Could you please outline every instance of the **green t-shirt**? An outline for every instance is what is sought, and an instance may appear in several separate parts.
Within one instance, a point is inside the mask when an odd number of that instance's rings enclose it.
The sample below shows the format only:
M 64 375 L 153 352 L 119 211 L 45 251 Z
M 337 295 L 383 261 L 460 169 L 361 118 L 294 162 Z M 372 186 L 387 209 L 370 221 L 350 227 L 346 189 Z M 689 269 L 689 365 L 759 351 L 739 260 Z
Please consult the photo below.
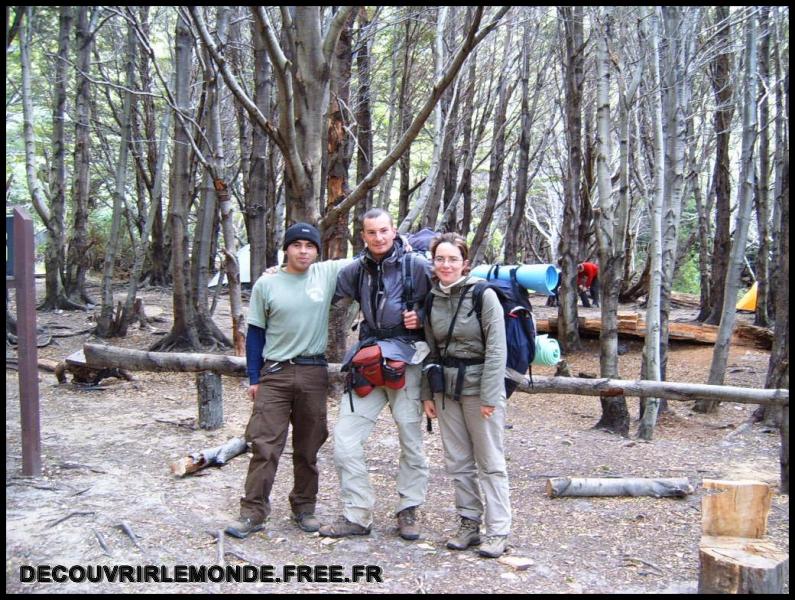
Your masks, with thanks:
M 303 274 L 292 274 L 282 270 L 275 274 L 261 276 L 253 286 L 246 323 L 266 329 L 266 344 L 262 354 L 265 360 L 282 361 L 301 356 L 310 356 L 324 353 L 327 345 L 329 308 L 334 294 L 338 272 L 353 260 L 343 259 L 314 263 Z

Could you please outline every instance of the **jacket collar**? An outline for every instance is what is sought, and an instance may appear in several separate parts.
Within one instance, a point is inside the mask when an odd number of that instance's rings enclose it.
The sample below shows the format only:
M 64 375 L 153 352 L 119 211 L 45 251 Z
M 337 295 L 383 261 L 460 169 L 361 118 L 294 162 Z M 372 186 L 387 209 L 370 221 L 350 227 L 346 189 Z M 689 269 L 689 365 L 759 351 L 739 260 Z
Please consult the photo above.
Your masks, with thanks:
M 363 256 L 363 260 L 365 264 L 374 266 L 379 263 L 386 263 L 397 262 L 405 253 L 403 242 L 400 236 L 396 235 L 392 248 L 380 261 L 376 260 L 371 254 L 369 249 L 366 249 Z

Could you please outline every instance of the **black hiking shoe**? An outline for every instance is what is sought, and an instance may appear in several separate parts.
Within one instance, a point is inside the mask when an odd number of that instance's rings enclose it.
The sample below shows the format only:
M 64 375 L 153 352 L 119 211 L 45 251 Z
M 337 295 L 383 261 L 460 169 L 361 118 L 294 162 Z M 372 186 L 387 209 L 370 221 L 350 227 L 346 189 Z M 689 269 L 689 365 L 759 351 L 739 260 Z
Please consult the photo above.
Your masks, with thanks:
M 249 534 L 264 530 L 265 521 L 257 522 L 248 517 L 241 517 L 225 527 L 224 531 L 228 534 L 241 539 L 245 539 Z

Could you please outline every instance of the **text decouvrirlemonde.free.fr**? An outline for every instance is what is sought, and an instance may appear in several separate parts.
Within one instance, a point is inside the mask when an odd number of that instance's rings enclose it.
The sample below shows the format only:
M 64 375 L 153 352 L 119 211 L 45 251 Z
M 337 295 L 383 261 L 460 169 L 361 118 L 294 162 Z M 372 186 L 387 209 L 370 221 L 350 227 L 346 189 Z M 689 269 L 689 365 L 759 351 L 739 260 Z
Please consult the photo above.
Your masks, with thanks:
M 382 568 L 375 565 L 352 565 L 349 570 L 341 565 L 302 565 L 286 564 L 279 567 L 272 565 L 175 565 L 170 567 L 165 565 L 75 565 L 71 566 L 57 565 L 20 565 L 20 583 L 79 583 L 83 582 L 136 583 L 249 583 L 253 582 L 276 583 L 382 583 Z

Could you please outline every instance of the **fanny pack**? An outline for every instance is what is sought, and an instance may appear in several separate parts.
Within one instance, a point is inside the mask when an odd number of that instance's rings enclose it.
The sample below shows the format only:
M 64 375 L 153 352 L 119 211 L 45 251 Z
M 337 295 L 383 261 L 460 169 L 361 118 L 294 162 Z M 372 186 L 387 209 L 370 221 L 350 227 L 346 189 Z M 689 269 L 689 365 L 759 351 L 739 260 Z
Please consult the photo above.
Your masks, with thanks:
M 379 344 L 372 344 L 359 349 L 351 360 L 350 367 L 349 386 L 361 397 L 368 395 L 375 387 L 384 386 L 394 389 L 402 389 L 405 385 L 406 362 L 396 360 L 384 359 Z

